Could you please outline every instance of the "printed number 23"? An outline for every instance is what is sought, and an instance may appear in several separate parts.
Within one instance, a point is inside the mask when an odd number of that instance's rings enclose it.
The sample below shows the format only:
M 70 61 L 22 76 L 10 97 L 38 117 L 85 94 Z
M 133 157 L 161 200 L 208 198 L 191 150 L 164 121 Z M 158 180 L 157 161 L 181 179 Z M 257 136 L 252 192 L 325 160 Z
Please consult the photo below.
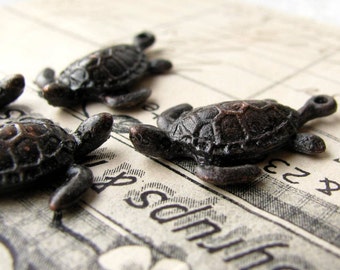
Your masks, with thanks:
M 299 178 L 308 176 L 310 173 L 304 170 L 297 167 L 293 168 L 298 172 L 296 173 L 284 173 L 282 176 L 284 180 L 290 183 L 296 184 L 300 183 L 299 182 L 291 180 L 292 178 L 297 177 Z M 278 168 L 276 164 L 279 163 L 283 164 L 287 167 L 290 167 L 290 165 L 287 161 L 280 159 L 272 159 L 267 163 L 269 164 L 264 167 L 264 170 L 268 173 L 272 174 L 276 174 L 276 172 L 274 169 Z

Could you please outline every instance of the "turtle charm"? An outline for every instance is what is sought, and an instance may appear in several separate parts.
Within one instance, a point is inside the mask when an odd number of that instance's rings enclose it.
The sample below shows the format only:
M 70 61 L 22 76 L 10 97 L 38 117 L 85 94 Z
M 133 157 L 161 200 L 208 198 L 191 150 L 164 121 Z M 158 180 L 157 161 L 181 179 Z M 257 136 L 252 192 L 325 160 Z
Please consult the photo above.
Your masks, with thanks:
M 0 108 L 2 108 L 9 104 L 18 98 L 23 92 L 25 86 L 25 82 L 24 77 L 20 74 L 16 74 L 14 75 L 9 75 L 3 78 L 0 82 Z
M 158 158 L 173 159 L 179 157 L 186 157 L 193 158 L 197 163 L 195 174 L 201 179 L 216 185 L 224 185 L 247 182 L 255 179 L 261 172 L 260 168 L 253 163 L 261 160 L 269 153 L 282 147 L 287 146 L 300 153 L 311 154 L 325 152 L 325 143 L 319 136 L 297 132 L 306 122 L 315 118 L 329 115 L 335 112 L 337 108 L 336 102 L 332 97 L 324 95 L 311 97 L 302 108 L 297 111 L 272 100 L 259 100 L 229 101 L 194 109 L 189 104 L 182 104 L 164 111 L 157 120 L 158 128 L 150 125 L 137 125 L 130 128 L 130 138 L 136 150 L 148 156 Z
M 109 137 L 113 122 L 111 113 L 102 113 L 93 116 L 83 121 L 74 133 L 70 134 L 50 120 L 24 116 L 14 121 L 10 121 L 4 124 L 0 125 L 0 192 L 3 194 L 38 183 L 43 183 L 57 177 L 65 177 L 66 180 L 64 184 L 54 192 L 50 199 L 49 206 L 51 210 L 55 211 L 54 218 L 52 224 L 57 225 L 61 225 L 61 210 L 68 207 L 77 201 L 84 192 L 92 185 L 93 175 L 90 169 L 84 166 L 75 164 L 81 158 L 104 143 Z
M 148 60 L 143 51 L 154 43 L 155 39 L 154 35 L 144 31 L 135 37 L 133 45 L 118 45 L 94 52 L 70 64 L 60 75 L 58 79 L 55 78 L 55 72 L 50 68 L 44 69 L 37 77 L 35 82 L 42 90 L 42 95 L 52 106 L 71 107 L 89 101 L 101 102 L 113 108 L 129 108 L 137 105 L 143 102 L 150 96 L 151 92 L 149 89 L 143 88 L 136 91 L 131 91 L 131 87 L 147 74 L 160 74 L 169 70 L 172 66 L 171 62 L 162 59 Z

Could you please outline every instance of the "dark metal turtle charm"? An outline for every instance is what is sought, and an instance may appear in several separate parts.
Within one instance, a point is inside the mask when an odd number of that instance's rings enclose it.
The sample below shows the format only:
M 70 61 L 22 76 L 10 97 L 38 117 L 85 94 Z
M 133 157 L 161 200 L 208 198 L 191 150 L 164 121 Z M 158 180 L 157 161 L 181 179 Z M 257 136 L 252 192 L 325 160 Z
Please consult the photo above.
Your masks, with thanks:
M 198 163 L 195 173 L 199 178 L 217 185 L 224 185 L 254 180 L 261 172 L 260 168 L 252 164 L 262 159 L 269 153 L 282 147 L 288 146 L 298 152 L 309 154 L 325 152 L 325 143 L 321 138 L 315 135 L 297 132 L 308 120 L 329 115 L 335 112 L 337 108 L 336 102 L 331 96 L 321 95 L 310 98 L 303 107 L 297 111 L 272 100 L 262 100 L 230 101 L 194 109 L 188 104 L 179 105 L 167 110 L 160 115 L 157 123 L 159 128 L 148 125 L 137 125 L 130 128 L 130 138 L 136 150 L 148 156 L 159 158 L 171 159 L 179 157 L 187 157 L 192 158 Z
M 0 82 L 0 108 L 2 108 L 9 104 L 18 98 L 23 92 L 25 86 L 25 82 L 24 77 L 20 74 L 16 74 L 14 75 L 9 75 L 3 78 Z
M 49 68 L 44 69 L 37 77 L 35 82 L 42 90 L 42 94 L 49 104 L 55 106 L 70 107 L 81 103 L 85 101 L 96 101 L 104 103 L 113 108 L 128 108 L 141 103 L 147 99 L 151 93 L 150 89 L 143 88 L 136 91 L 131 91 L 131 87 L 143 77 L 147 74 L 161 74 L 171 69 L 172 65 L 168 60 L 158 59 L 149 61 L 143 51 L 154 43 L 155 37 L 151 33 L 145 32 L 136 36 L 133 45 L 119 45 L 96 51 L 69 65 L 60 75 L 58 79 L 55 79 L 55 74 L 53 70 Z
M 55 211 L 55 224 L 60 224 L 61 214 L 61 210 L 69 206 L 78 200 L 83 193 L 92 185 L 93 176 L 91 170 L 86 167 L 74 164 L 81 158 L 104 143 L 109 137 L 113 122 L 111 114 L 106 113 L 102 113 L 93 116 L 83 121 L 74 133 L 70 134 L 50 120 L 46 119 L 33 118 L 29 116 L 24 116 L 15 121 L 10 121 L 0 126 L 0 192 L 5 193 L 15 190 L 20 189 L 33 184 L 48 181 L 56 175 L 59 177 L 65 176 L 66 181 L 61 187 L 57 189 L 51 197 L 49 205 L 51 210 Z

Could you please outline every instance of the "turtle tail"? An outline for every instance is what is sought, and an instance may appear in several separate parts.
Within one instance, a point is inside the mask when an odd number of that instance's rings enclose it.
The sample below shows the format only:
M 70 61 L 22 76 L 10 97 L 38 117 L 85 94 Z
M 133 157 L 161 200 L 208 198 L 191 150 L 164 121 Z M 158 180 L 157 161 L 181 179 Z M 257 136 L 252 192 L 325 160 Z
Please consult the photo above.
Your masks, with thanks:
M 327 116 L 336 112 L 337 108 L 337 104 L 334 98 L 330 96 L 326 95 L 317 95 L 319 96 L 314 96 L 309 99 L 302 108 L 297 111 L 300 115 L 300 126 L 311 120 L 316 118 L 321 117 Z
M 148 32 L 143 32 L 135 36 L 134 41 L 134 45 L 138 48 L 143 51 L 144 50 L 150 46 L 155 42 L 155 37 L 152 33 Z

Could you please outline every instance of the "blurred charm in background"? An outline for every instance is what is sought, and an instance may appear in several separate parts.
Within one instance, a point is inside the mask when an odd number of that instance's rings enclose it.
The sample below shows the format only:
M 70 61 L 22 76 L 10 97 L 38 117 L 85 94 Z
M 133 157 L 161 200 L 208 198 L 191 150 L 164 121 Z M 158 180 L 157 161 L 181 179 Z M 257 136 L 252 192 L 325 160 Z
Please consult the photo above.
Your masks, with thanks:
M 35 82 L 42 90 L 42 95 L 52 106 L 71 107 L 88 101 L 101 102 L 113 108 L 129 108 L 137 105 L 145 101 L 151 94 L 151 90 L 146 88 L 137 89 L 133 89 L 134 85 L 143 77 L 148 74 L 161 74 L 166 72 L 172 68 L 171 62 L 167 60 L 161 59 L 148 60 L 143 51 L 155 42 L 155 38 L 152 33 L 144 32 L 137 35 L 134 39 L 134 45 L 118 45 L 96 51 L 72 63 L 60 74 L 59 78 L 55 78 L 55 72 L 50 68 L 44 69 L 37 77 Z

